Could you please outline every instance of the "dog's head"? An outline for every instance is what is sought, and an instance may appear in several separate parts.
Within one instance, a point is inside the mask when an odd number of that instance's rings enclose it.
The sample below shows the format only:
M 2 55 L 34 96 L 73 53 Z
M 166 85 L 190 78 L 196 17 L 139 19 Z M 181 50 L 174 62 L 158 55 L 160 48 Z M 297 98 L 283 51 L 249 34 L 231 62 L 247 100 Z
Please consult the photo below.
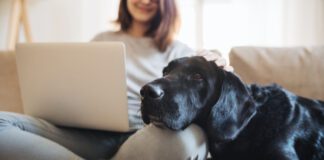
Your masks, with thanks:
M 163 69 L 163 77 L 146 84 L 140 91 L 142 98 L 142 108 L 141 106 L 142 117 L 145 123 L 152 123 L 158 126 L 165 126 L 171 129 L 176 130 L 183 129 L 195 120 L 195 119 L 215 94 L 214 90 L 216 83 L 218 77 L 209 78 L 213 71 L 214 73 L 215 66 L 201 57 L 196 57 L 194 58 L 183 58 L 177 59 L 169 63 L 168 66 Z
M 240 80 L 239 78 L 232 73 L 225 71 L 219 67 L 212 61 L 206 61 L 203 57 L 198 57 L 183 58 L 177 59 L 171 62 L 163 69 L 163 77 L 147 84 L 141 89 L 142 103 L 141 110 L 144 123 L 152 123 L 158 126 L 164 126 L 174 130 L 183 129 L 192 123 L 197 123 L 208 128 L 208 132 L 212 132 L 216 135 L 215 140 L 225 140 L 234 138 L 244 125 L 254 110 L 253 103 L 244 84 Z

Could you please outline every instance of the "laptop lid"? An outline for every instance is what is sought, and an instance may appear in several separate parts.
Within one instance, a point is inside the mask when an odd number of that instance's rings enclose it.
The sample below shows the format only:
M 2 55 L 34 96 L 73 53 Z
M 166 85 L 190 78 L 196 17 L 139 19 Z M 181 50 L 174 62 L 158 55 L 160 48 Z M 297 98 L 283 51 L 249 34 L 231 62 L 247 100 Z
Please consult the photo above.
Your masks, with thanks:
M 91 42 L 89 43 L 26 43 L 18 44 L 16 53 L 18 74 L 22 96 L 23 108 L 26 114 L 41 118 L 58 125 L 94 129 L 114 131 L 129 131 L 127 99 L 125 61 L 125 48 L 123 43 L 119 42 Z

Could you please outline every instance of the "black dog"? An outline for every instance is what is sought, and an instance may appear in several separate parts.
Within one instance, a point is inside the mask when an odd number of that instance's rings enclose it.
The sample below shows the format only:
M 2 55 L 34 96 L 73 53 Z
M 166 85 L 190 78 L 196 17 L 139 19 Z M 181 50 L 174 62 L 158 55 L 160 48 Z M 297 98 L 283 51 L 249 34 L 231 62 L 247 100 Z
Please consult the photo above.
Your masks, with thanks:
M 141 90 L 142 100 L 141 114 L 145 123 L 154 123 L 156 126 L 167 127 L 174 130 L 179 130 L 183 129 L 192 123 L 200 125 L 206 133 L 208 138 L 210 151 L 213 159 L 222 160 L 298 160 L 324 160 L 324 102 L 300 97 L 276 85 L 262 87 L 257 85 L 246 85 L 233 73 L 227 72 L 220 68 L 213 62 L 209 62 L 201 57 L 192 57 L 190 58 L 183 58 L 172 61 L 163 71 L 163 77 L 145 85 Z

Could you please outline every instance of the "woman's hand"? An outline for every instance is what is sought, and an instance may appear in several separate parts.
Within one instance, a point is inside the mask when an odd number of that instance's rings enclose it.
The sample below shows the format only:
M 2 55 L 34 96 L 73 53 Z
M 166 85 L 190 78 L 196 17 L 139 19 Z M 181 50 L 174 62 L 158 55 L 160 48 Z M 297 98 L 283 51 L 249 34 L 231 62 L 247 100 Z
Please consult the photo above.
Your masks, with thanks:
M 202 50 L 198 50 L 197 53 L 198 56 L 201 56 L 205 58 L 206 60 L 211 61 L 216 61 L 214 62 L 218 65 L 217 66 L 221 67 L 225 70 L 231 72 L 235 71 L 234 70 L 233 67 L 229 65 L 226 59 L 222 56 L 220 52 L 216 51 Z

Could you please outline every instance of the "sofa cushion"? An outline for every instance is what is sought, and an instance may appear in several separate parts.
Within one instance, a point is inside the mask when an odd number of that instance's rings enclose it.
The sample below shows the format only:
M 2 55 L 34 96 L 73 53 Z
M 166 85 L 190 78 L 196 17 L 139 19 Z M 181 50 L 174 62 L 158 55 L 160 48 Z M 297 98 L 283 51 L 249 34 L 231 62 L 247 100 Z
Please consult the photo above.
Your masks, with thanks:
M 305 48 L 301 47 L 289 48 L 278 48 L 256 47 L 236 47 L 232 49 L 229 55 L 231 64 L 234 68 L 235 72 L 247 83 L 254 83 L 265 84 L 276 83 L 293 92 L 301 96 L 324 100 L 324 46 L 317 46 L 319 47 Z
M 16 65 L 15 55 L 14 53 L 6 52 L 0 52 L 0 111 L 5 111 L 22 112 L 22 105 L 20 91 L 18 80 Z

